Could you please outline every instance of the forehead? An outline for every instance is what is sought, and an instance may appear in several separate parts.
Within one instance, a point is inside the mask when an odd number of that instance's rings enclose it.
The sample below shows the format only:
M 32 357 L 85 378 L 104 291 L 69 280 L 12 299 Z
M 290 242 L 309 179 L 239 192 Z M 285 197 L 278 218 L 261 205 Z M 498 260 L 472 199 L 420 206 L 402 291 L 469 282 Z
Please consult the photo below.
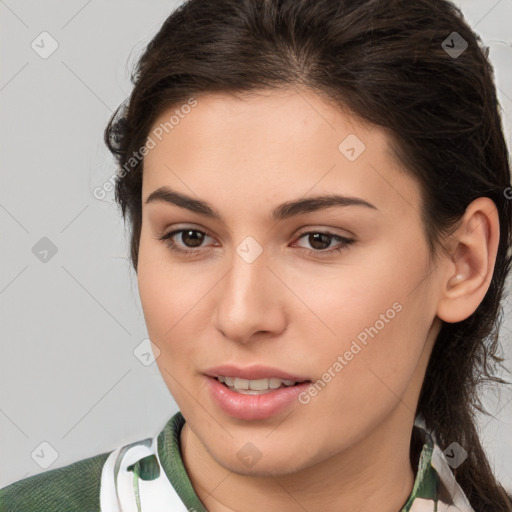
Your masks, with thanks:
M 156 119 L 150 132 L 155 145 L 144 158 L 143 197 L 147 197 L 152 190 L 165 185 L 204 197 L 230 200 L 234 197 L 256 196 L 265 201 L 281 198 L 283 193 L 293 197 L 314 193 L 336 192 L 362 196 L 380 207 L 408 208 L 419 205 L 419 188 L 415 180 L 403 172 L 403 168 L 391 151 L 390 139 L 386 131 L 344 111 L 309 90 L 275 90 L 248 94 L 238 97 L 223 93 L 205 94 L 197 97 L 195 106 L 188 108 L 178 105 L 166 110 Z

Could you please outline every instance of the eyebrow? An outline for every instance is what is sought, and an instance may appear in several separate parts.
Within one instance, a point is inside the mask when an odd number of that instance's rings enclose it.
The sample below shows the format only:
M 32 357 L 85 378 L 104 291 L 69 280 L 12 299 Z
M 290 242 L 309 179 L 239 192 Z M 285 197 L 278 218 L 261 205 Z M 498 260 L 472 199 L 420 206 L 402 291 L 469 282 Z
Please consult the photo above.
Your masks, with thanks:
M 360 206 L 371 209 L 378 210 L 376 206 L 360 198 L 335 194 L 324 195 L 288 201 L 276 207 L 271 213 L 271 220 L 283 220 L 298 215 L 335 207 Z M 207 202 L 183 194 L 164 186 L 157 189 L 150 194 L 144 203 L 147 204 L 154 202 L 163 202 L 173 204 L 204 216 L 222 221 L 222 216 Z

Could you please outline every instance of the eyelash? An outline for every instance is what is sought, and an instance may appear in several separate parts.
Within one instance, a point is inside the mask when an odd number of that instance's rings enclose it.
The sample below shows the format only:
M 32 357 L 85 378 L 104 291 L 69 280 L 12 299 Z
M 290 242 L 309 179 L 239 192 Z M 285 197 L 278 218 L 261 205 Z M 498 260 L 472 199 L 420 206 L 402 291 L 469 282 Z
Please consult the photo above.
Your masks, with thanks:
M 320 234 L 328 236 L 339 241 L 341 245 L 340 247 L 323 250 L 311 249 L 300 247 L 298 249 L 306 252 L 306 253 L 321 257 L 331 255 L 334 251 L 341 252 L 342 249 L 346 249 L 355 242 L 355 240 L 346 238 L 327 231 L 308 231 L 300 234 L 298 239 L 310 234 Z M 196 254 L 201 253 L 204 248 L 194 249 L 184 249 L 178 248 L 177 244 L 171 240 L 174 235 L 188 231 L 192 231 L 209 236 L 208 234 L 201 230 L 190 228 L 182 228 L 157 236 L 157 239 L 165 243 L 166 246 L 174 252 L 184 255 L 189 254 Z

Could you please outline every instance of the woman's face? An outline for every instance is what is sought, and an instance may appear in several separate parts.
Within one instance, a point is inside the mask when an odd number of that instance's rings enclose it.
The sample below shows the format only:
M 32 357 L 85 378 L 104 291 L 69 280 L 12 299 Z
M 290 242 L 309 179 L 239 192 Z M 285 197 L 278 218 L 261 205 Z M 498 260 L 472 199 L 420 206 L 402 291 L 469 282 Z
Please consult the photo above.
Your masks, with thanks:
M 440 327 L 435 310 L 439 289 L 436 271 L 429 259 L 420 213 L 420 189 L 415 180 L 401 171 L 390 150 L 385 132 L 338 110 L 310 91 L 280 90 L 239 99 L 221 94 L 200 95 L 195 102 L 167 110 L 154 124 L 145 159 L 142 196 L 143 214 L 138 269 L 140 296 L 150 339 L 160 349 L 157 364 L 193 435 L 216 462 L 233 471 L 250 474 L 283 474 L 306 468 L 373 438 L 376 432 L 399 430 L 407 440 L 431 348 Z M 329 203 L 314 198 L 343 196 Z M 181 230 L 163 241 L 158 237 Z

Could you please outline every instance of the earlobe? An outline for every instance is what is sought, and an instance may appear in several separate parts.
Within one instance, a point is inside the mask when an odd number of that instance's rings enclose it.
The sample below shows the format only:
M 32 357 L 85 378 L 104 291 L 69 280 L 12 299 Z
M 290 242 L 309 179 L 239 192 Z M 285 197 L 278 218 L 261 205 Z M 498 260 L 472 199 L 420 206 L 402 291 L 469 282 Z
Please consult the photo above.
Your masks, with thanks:
M 469 317 L 477 308 L 485 296 L 492 278 L 499 241 L 499 220 L 496 206 L 490 198 L 481 197 L 474 200 L 468 207 L 456 231 L 450 236 L 452 243 L 449 255 L 442 264 L 444 276 L 441 287 L 437 311 L 437 316 L 442 320 L 449 323 L 462 321 Z

